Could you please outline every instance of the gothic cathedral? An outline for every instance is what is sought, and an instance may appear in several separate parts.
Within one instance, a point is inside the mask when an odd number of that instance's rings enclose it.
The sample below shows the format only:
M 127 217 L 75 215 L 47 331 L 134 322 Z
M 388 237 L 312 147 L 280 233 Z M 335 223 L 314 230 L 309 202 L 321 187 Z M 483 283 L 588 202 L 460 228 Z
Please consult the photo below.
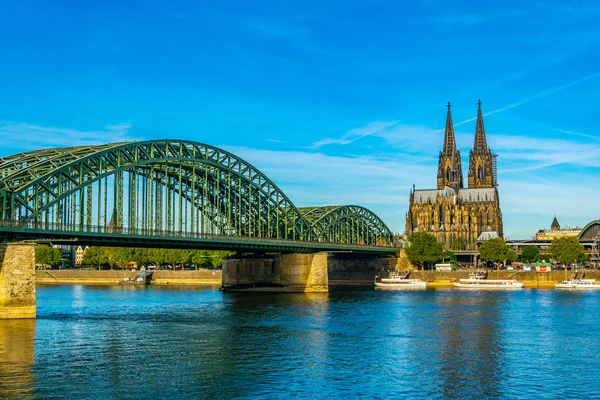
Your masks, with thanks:
M 460 249 L 461 245 L 471 246 L 480 238 L 503 237 L 503 227 L 497 187 L 496 164 L 496 157 L 487 145 L 480 100 L 479 100 L 474 145 L 469 154 L 468 188 L 463 188 L 463 179 L 460 152 L 457 150 L 449 102 L 448 107 L 443 148 L 439 155 L 437 182 L 437 189 L 429 190 L 416 190 L 413 185 L 410 195 L 409 209 L 406 218 L 406 233 L 419 232 L 430 232 L 448 249 Z

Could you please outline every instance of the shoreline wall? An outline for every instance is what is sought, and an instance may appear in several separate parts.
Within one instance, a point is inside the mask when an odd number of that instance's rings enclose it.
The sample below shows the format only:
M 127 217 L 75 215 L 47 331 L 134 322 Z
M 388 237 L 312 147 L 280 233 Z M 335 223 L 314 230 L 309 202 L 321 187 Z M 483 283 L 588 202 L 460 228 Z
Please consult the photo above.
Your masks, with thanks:
M 372 286 L 378 269 L 395 270 L 398 262 L 391 259 L 381 259 L 377 262 L 365 262 L 365 260 L 353 260 L 349 264 L 347 259 L 342 263 L 338 263 L 329 259 L 329 287 L 360 286 Z M 45 284 L 100 284 L 114 285 L 119 283 L 125 276 L 133 279 L 138 271 L 106 270 L 102 271 L 68 270 L 36 270 L 36 283 Z M 154 273 L 152 284 L 163 285 L 222 285 L 222 270 L 170 271 L 159 270 Z M 555 283 L 571 277 L 571 271 L 567 271 L 566 276 L 564 271 L 538 272 L 508 271 L 504 270 L 498 271 L 493 270 L 488 273 L 488 279 L 514 279 L 523 283 L 526 288 L 553 288 Z M 430 287 L 451 287 L 453 282 L 458 279 L 467 278 L 470 272 L 477 271 L 473 269 L 462 269 L 450 272 L 432 271 L 420 271 L 412 270 L 409 277 L 423 280 L 428 282 Z M 600 270 L 588 270 L 587 278 L 594 279 L 600 282 Z M 384 271 L 381 275 L 386 276 Z
M 106 284 L 110 285 L 117 284 L 126 277 L 133 279 L 140 271 L 106 270 L 97 271 L 91 270 L 82 270 L 71 269 L 67 270 L 36 270 L 36 283 L 51 284 Z M 174 285 L 221 285 L 222 279 L 222 270 L 199 269 L 194 271 L 173 271 L 161 270 L 154 272 L 152 284 L 163 285 L 173 284 Z

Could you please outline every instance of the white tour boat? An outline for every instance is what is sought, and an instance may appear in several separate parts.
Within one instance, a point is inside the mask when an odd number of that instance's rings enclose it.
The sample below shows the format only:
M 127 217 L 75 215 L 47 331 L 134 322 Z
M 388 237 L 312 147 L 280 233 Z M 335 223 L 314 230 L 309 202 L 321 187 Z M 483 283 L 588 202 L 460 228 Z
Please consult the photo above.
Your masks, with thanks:
M 469 278 L 465 279 L 459 279 L 459 281 L 454 283 L 454 287 L 460 288 L 475 289 L 517 289 L 523 287 L 523 283 L 512 279 L 487 279 L 487 271 L 478 271 L 475 273 L 469 274 Z
M 565 280 L 559 283 L 555 284 L 555 288 L 572 289 L 580 289 L 589 290 L 600 289 L 600 284 L 596 283 L 596 279 L 573 279 L 569 280 Z
M 379 276 L 376 276 L 374 284 L 376 289 L 423 289 L 427 288 L 427 282 L 423 281 L 419 279 L 408 279 L 409 272 L 405 272 L 401 274 L 397 272 L 390 272 L 389 278 L 382 278 L 378 280 Z
M 596 279 L 586 279 L 587 271 L 585 270 L 580 270 L 573 273 L 571 279 L 567 280 L 566 279 L 559 283 L 555 284 L 555 288 L 572 289 L 580 289 L 589 290 L 600 289 L 600 284 L 596 283 Z

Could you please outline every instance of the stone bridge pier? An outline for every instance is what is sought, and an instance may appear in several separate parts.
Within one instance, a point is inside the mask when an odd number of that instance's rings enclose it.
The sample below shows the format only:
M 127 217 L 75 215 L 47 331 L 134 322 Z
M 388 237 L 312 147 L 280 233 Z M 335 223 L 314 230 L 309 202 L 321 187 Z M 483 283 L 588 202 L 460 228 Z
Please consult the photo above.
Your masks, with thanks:
M 232 258 L 223 260 L 222 286 L 224 290 L 248 290 L 294 292 L 328 292 L 328 253 L 322 253 L 309 254 L 299 253 L 293 254 L 286 254 L 263 256 Z
M 0 243 L 0 319 L 36 318 L 36 294 L 35 271 L 35 244 L 29 243 Z
M 381 271 L 392 271 L 412 268 L 404 252 L 400 252 L 394 256 L 385 257 L 370 255 L 316 253 L 312 254 L 289 254 L 233 258 L 224 260 L 222 280 L 224 290 L 243 290 L 293 292 L 328 292 L 330 286 L 362 286 L 373 285 L 374 276 Z

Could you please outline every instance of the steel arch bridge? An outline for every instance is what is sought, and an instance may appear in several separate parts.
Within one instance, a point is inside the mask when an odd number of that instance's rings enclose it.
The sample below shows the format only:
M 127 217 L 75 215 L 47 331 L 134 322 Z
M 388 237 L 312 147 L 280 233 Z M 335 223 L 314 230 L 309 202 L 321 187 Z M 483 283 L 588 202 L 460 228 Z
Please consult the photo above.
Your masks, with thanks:
M 367 209 L 357 206 L 319 207 L 299 210 L 275 184 L 255 167 L 231 153 L 210 145 L 184 140 L 152 140 L 32 151 L 0 158 L 0 231 L 21 233 L 21 237 L 78 237 L 101 236 L 145 238 L 150 241 L 160 237 L 196 239 L 221 239 L 229 244 L 244 241 L 290 243 L 319 243 L 319 248 L 325 244 L 379 247 L 392 247 L 392 233 L 377 216 Z

